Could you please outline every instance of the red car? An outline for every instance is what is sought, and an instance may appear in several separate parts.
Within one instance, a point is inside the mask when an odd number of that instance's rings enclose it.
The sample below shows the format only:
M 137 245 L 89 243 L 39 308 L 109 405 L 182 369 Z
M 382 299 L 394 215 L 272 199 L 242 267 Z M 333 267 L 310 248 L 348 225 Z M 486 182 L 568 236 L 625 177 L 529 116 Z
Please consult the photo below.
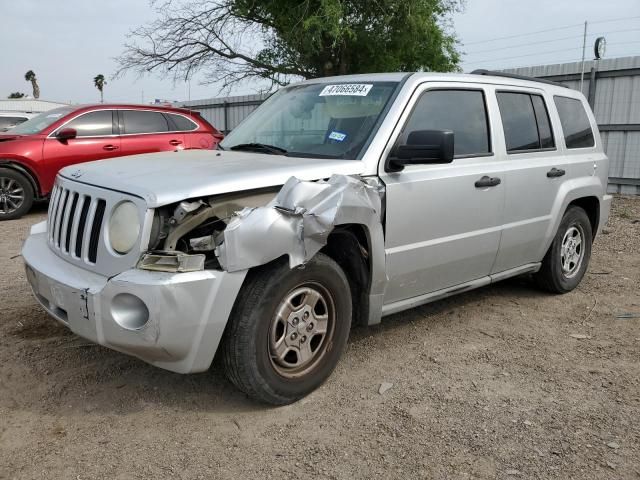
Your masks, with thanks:
M 0 134 L 0 220 L 19 218 L 30 209 L 34 199 L 47 198 L 52 188 L 57 172 L 62 168 L 71 164 L 136 154 L 184 149 L 214 149 L 224 136 L 196 112 L 178 108 L 135 105 L 91 105 L 62 107 L 45 112 L 7 131 Z

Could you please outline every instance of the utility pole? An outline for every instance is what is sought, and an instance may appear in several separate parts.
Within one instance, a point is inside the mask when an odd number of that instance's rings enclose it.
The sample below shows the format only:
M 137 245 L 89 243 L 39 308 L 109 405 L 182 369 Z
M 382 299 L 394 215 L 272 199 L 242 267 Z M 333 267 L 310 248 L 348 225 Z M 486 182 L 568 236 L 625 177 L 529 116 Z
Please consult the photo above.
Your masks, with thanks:
M 585 61 L 586 45 L 587 29 L 588 25 L 587 21 L 585 21 L 584 26 L 583 44 L 582 51 L 582 60 L 581 73 L 580 88 L 580 92 L 583 93 L 584 74 L 585 70 Z

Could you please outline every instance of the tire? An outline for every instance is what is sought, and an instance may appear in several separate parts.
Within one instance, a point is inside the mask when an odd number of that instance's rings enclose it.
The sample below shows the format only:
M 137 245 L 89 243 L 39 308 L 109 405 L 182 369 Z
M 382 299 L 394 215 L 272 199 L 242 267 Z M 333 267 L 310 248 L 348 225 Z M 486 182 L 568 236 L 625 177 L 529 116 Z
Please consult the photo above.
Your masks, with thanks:
M 579 285 L 587 270 L 591 254 L 593 237 L 591 223 L 586 213 L 581 207 L 571 206 L 565 212 L 555 237 L 542 262 L 541 269 L 534 277 L 538 285 L 545 290 L 555 293 L 566 293 L 571 291 Z M 566 244 L 566 249 L 563 249 L 563 244 Z
M 0 221 L 16 219 L 21 217 L 30 210 L 34 200 L 34 192 L 30 181 L 24 175 L 9 168 L 0 168 Z
M 237 299 L 223 340 L 222 359 L 226 375 L 237 388 L 257 400 L 274 405 L 284 405 L 297 401 L 319 387 L 333 371 L 346 347 L 351 325 L 352 307 L 349 283 L 344 273 L 335 261 L 323 254 L 318 254 L 305 265 L 290 269 L 287 261 L 282 259 L 251 271 Z

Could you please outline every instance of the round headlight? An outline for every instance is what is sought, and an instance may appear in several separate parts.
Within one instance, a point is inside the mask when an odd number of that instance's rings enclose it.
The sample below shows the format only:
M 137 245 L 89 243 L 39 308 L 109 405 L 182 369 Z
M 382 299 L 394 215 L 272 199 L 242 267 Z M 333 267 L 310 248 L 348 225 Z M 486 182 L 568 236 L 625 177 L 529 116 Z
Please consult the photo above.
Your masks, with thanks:
M 141 226 L 136 205 L 131 202 L 127 201 L 118 205 L 114 210 L 109 221 L 109 239 L 111 247 L 118 253 L 125 254 L 129 252 L 136 244 L 140 231 Z

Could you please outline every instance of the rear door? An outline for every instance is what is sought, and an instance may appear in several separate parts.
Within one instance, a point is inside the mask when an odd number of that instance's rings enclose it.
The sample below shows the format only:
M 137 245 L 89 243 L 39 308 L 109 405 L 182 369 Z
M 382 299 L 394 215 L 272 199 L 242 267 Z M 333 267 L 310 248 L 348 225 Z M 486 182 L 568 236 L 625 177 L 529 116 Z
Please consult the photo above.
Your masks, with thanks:
M 123 154 L 128 155 L 167 151 L 181 150 L 185 148 L 185 133 L 175 131 L 173 126 L 163 112 L 151 110 L 119 110 L 120 128 Z
M 43 147 L 43 156 L 46 167 L 53 177 L 62 168 L 72 164 L 116 157 L 122 155 L 120 148 L 120 139 L 114 132 L 114 110 L 97 110 L 90 112 L 83 113 L 62 125 L 45 139 Z M 78 134 L 76 138 L 63 141 L 56 139 L 56 133 L 63 128 L 74 128 Z
M 557 121 L 551 123 L 552 99 L 541 90 L 533 89 L 506 88 L 496 90 L 496 94 L 505 142 L 504 150 L 499 154 L 507 159 L 504 223 L 500 249 L 491 273 L 498 273 L 530 263 L 540 262 L 544 254 L 544 241 L 551 223 L 552 207 L 562 184 L 566 178 L 566 158 L 563 151 L 558 148 L 556 139 L 559 135 Z
M 409 165 L 399 172 L 388 172 L 383 168 L 379 175 L 386 185 L 386 237 L 385 242 L 388 282 L 384 302 L 389 304 L 461 284 L 488 276 L 498 251 L 504 202 L 504 161 L 496 156 L 493 144 L 493 129 L 490 120 L 496 107 L 485 87 L 477 84 L 453 83 L 440 84 L 435 82 L 425 84 L 419 88 L 410 102 L 408 118 L 402 121 L 401 132 L 393 134 L 392 139 L 401 138 L 416 130 L 453 130 L 455 138 L 455 158 L 451 164 Z

